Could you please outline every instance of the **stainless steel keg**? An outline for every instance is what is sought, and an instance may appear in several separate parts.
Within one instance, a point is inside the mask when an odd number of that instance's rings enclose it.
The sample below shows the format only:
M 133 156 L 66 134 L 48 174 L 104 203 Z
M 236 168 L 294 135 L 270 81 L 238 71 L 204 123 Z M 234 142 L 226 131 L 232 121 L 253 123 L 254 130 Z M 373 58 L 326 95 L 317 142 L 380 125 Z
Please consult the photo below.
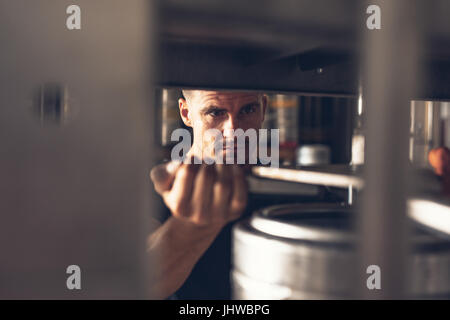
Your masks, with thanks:
M 356 265 L 355 235 L 353 225 L 353 211 L 342 204 L 293 204 L 269 207 L 256 212 L 252 217 L 235 225 L 233 231 L 233 258 L 232 281 L 234 299 L 340 299 L 351 298 Z M 413 237 L 410 259 L 411 266 L 410 297 L 433 298 L 450 297 L 450 241 L 438 238 L 423 231 L 416 230 Z

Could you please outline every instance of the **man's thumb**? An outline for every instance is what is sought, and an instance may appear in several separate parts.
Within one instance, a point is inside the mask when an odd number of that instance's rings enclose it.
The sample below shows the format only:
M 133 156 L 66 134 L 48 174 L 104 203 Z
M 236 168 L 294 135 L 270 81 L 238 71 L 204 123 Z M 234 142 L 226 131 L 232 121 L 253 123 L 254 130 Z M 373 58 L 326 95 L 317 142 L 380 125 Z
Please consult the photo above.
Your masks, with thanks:
M 158 165 L 153 168 L 150 173 L 150 177 L 154 185 L 156 191 L 161 194 L 165 191 L 169 190 L 172 184 L 175 177 L 175 174 L 178 168 L 182 163 L 178 161 L 173 161 Z

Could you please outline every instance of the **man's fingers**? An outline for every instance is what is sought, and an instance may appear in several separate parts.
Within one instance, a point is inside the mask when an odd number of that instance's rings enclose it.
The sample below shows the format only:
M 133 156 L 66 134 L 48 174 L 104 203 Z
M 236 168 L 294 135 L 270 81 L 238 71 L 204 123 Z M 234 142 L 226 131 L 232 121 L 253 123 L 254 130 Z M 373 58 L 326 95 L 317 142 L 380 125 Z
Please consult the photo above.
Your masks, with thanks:
M 191 201 L 192 208 L 194 217 L 192 217 L 196 223 L 201 224 L 205 224 L 211 220 L 211 215 L 214 214 L 211 210 L 212 196 L 212 189 L 215 178 L 215 170 L 213 165 L 202 164 L 194 183 L 194 188 L 193 195 Z
M 244 171 L 239 166 L 222 164 L 209 165 L 205 164 L 200 165 L 176 162 L 171 162 L 157 166 L 151 170 L 150 176 L 158 193 L 162 195 L 165 203 L 169 208 L 174 216 L 181 218 L 186 218 L 199 225 L 203 225 L 216 222 L 224 222 L 236 219 L 241 215 L 247 204 L 247 198 L 248 194 Z
M 234 184 L 233 185 L 233 193 L 230 207 L 232 218 L 236 218 L 240 216 L 245 208 L 247 204 L 248 194 L 247 181 L 246 183 L 245 175 L 243 169 L 236 165 L 232 166 Z
M 214 215 L 219 219 L 226 220 L 229 212 L 231 198 L 233 186 L 233 177 L 232 168 L 230 165 L 222 164 L 216 164 L 216 180 L 213 187 L 213 197 L 212 210 L 214 211 Z
M 158 165 L 153 168 L 150 173 L 150 177 L 154 185 L 156 191 L 160 194 L 170 189 L 175 177 L 175 173 L 181 164 L 181 162 L 175 161 L 171 161 L 171 162 L 163 164 Z
M 182 164 L 178 169 L 176 175 L 173 185 L 170 191 L 166 191 L 163 193 L 163 197 L 166 204 L 172 211 L 175 215 L 184 216 L 189 215 L 190 207 L 190 202 L 195 179 L 199 166 L 194 164 Z

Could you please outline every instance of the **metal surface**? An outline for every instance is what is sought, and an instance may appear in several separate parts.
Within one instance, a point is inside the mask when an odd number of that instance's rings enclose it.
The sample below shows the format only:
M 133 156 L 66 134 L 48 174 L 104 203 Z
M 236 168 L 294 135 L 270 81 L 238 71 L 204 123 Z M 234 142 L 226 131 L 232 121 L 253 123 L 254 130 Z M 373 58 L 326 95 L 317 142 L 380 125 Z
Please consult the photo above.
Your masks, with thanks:
M 411 218 L 421 225 L 440 236 L 446 237 L 450 239 L 450 205 L 447 199 L 414 198 L 408 200 L 408 213 Z
M 152 67 L 153 15 L 151 2 L 143 0 L 122 1 L 118 0 L 80 0 L 75 3 L 81 7 L 81 30 L 68 30 L 66 26 L 66 9 L 73 1 L 56 1 L 0 0 L 0 7 L 0 146 L 0 210 L 1 214 L 0 233 L 0 299 L 124 299 L 148 297 L 146 275 L 152 270 L 145 260 L 145 241 L 148 212 L 151 212 L 149 171 L 151 166 L 151 100 L 149 96 Z M 44 126 L 32 113 L 33 93 L 42 83 L 59 83 L 79 105 L 78 116 L 64 126 L 52 125 L 45 121 Z M 81 270 L 81 290 L 69 290 L 65 284 L 69 276 L 65 271 L 69 265 L 78 265 Z M 55 97 L 61 92 L 49 90 L 42 105 L 49 113 L 44 112 L 41 116 L 56 115 L 62 106 Z
M 159 46 L 159 54 L 160 58 L 159 71 L 155 80 L 157 85 L 164 87 L 211 89 L 258 90 L 268 93 L 285 93 L 300 92 L 304 94 L 310 94 L 333 95 L 345 97 L 352 96 L 357 89 L 357 84 L 355 80 L 357 72 L 357 65 L 346 62 L 327 66 L 323 68 L 323 72 L 319 74 L 314 70 L 301 70 L 296 57 L 290 57 L 282 60 L 272 61 L 251 66 L 250 62 L 258 58 L 264 50 L 257 47 L 235 46 L 173 41 L 163 41 Z
M 323 42 L 342 44 L 356 36 L 352 26 L 356 18 L 355 12 L 357 0 L 346 0 L 338 3 L 333 0 L 304 0 L 300 1 L 282 0 L 262 0 L 257 3 L 236 0 L 221 1 L 194 0 L 189 2 L 180 0 L 163 0 L 160 5 L 163 24 L 161 28 L 161 33 L 168 38 L 188 40 L 206 43 L 219 43 L 227 45 L 252 45 L 260 48 L 271 47 L 273 52 L 267 55 L 268 59 L 285 55 L 292 51 L 298 52 L 316 48 Z
M 303 184 L 291 182 L 260 178 L 250 175 L 246 177 L 249 192 L 258 194 L 285 195 L 310 196 L 318 196 L 320 192 L 319 186 L 315 185 Z
M 383 22 L 381 30 L 369 30 L 365 28 L 362 34 L 364 41 L 362 64 L 362 80 L 363 96 L 367 122 L 365 144 L 366 144 L 364 176 L 365 188 L 362 195 L 361 216 L 359 217 L 360 255 L 358 262 L 358 275 L 354 280 L 357 291 L 362 298 L 375 299 L 392 299 L 404 297 L 409 266 L 406 260 L 408 225 L 406 211 L 407 188 L 412 185 L 408 169 L 408 138 L 410 103 L 414 91 L 418 88 L 416 84 L 423 75 L 418 71 L 423 24 L 415 18 L 423 12 L 420 3 L 402 0 L 394 1 L 385 1 L 367 1 L 364 5 L 375 4 L 380 5 L 383 13 Z M 369 265 L 378 265 L 382 273 L 384 286 L 381 290 L 368 290 L 365 280 L 367 276 L 366 271 Z
M 330 147 L 323 145 L 302 145 L 297 149 L 296 164 L 302 166 L 312 166 L 329 165 L 331 157 L 330 154 Z
M 303 45 L 303 48 L 316 48 L 318 41 L 342 41 L 356 38 L 354 27 L 358 16 L 364 16 L 366 7 L 360 7 L 361 1 L 355 0 L 344 0 L 338 2 L 334 0 L 303 0 L 299 1 L 285 0 L 262 0 L 257 3 L 236 0 L 224 1 L 192 0 L 188 2 L 181 0 L 165 0 L 160 2 L 163 25 L 160 32 L 165 36 L 202 41 L 216 42 L 220 41 L 228 44 L 243 43 L 253 43 L 261 46 L 273 43 L 281 48 L 291 48 L 295 45 Z M 429 28 L 430 32 L 429 47 L 437 47 L 437 41 L 450 40 L 450 23 L 448 17 L 450 5 L 447 0 L 433 0 L 431 4 L 428 0 L 423 2 L 429 4 L 431 9 L 426 16 L 422 14 L 419 19 L 424 20 L 430 18 Z
M 354 170 L 347 165 L 331 165 L 329 166 L 323 166 L 315 168 L 297 168 L 285 167 L 276 168 L 261 166 L 256 166 L 252 167 L 252 172 L 255 176 L 272 179 L 303 183 L 308 184 L 321 185 L 346 188 L 352 186 L 357 189 L 363 188 L 364 184 L 363 179 L 359 176 L 359 172 Z
M 356 271 L 357 263 L 355 221 L 349 208 L 341 205 L 323 204 L 296 204 L 270 207 L 255 213 L 253 217 L 236 225 L 233 230 L 233 269 L 232 274 L 234 299 L 344 299 L 354 297 L 353 285 L 353 275 Z M 409 257 L 412 273 L 408 294 L 409 298 L 450 298 L 450 243 L 418 230 L 410 240 L 411 248 Z
M 160 2 L 162 24 L 160 30 L 162 41 L 160 48 L 161 64 L 156 83 L 163 86 L 265 90 L 304 93 L 314 93 L 358 96 L 359 71 L 357 58 L 362 40 L 357 38 L 357 31 L 365 29 L 365 21 L 358 20 L 366 18 L 365 11 L 368 5 L 378 3 L 372 1 L 364 7 L 363 2 L 354 0 L 338 1 L 323 0 L 281 1 L 264 0 L 257 3 L 237 1 L 228 2 L 197 0 L 189 1 L 167 0 Z M 418 23 L 424 23 L 429 19 L 427 27 L 428 35 L 421 47 L 428 52 L 423 63 L 427 67 L 423 87 L 415 92 L 415 99 L 450 99 L 450 65 L 448 56 L 450 51 L 450 24 L 447 14 L 450 4 L 447 0 L 436 0 L 427 4 L 428 11 L 421 11 L 422 15 L 411 20 Z
M 266 234 L 272 236 L 295 240 L 313 241 L 319 243 L 326 243 L 330 244 L 337 243 L 349 243 L 355 240 L 354 235 L 349 232 L 350 225 L 346 225 L 352 221 L 345 221 L 345 225 L 343 224 L 333 225 L 333 222 L 339 221 L 336 216 L 348 215 L 349 210 L 348 206 L 335 204 L 315 203 L 311 204 L 285 205 L 275 206 L 263 209 L 254 214 L 249 224 L 253 228 L 258 231 Z

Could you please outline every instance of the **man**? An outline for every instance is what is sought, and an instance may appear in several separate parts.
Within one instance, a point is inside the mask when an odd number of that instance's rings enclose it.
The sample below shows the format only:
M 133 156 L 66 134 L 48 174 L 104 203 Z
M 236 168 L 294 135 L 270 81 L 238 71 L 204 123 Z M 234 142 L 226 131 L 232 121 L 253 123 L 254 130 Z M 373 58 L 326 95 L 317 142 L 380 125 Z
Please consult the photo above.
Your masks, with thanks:
M 157 298 L 165 299 L 175 293 L 179 298 L 192 299 L 223 299 L 230 298 L 229 278 L 230 260 L 231 222 L 239 218 L 243 213 L 247 205 L 247 187 L 243 169 L 235 164 L 179 164 L 171 163 L 154 167 L 151 173 L 151 178 L 157 191 L 162 197 L 166 206 L 170 209 L 171 216 L 149 236 L 148 242 L 149 254 L 159 261 L 159 268 L 150 278 L 154 291 L 158 294 Z M 261 129 L 267 104 L 267 96 L 257 93 L 190 90 L 183 90 L 184 99 L 179 100 L 180 115 L 184 123 L 193 129 L 193 144 L 188 153 L 188 159 L 215 158 L 213 141 L 204 134 L 210 129 L 219 129 L 224 141 L 235 140 L 233 130 Z M 223 156 L 235 151 L 224 143 Z

